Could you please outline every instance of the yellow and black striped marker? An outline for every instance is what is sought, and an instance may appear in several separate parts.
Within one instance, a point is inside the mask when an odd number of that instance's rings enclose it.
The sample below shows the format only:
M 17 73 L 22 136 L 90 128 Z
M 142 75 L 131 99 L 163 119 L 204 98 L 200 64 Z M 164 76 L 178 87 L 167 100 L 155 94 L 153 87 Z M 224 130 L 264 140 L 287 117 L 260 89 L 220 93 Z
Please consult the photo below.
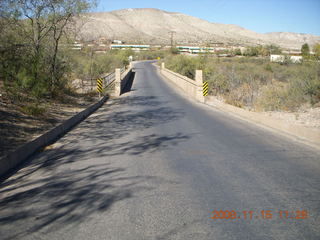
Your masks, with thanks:
M 103 81 L 100 77 L 98 80 L 97 78 L 97 91 L 100 93 L 104 92 L 103 91 Z
M 208 96 L 209 89 L 208 84 L 208 82 L 204 82 L 203 85 L 203 96 Z

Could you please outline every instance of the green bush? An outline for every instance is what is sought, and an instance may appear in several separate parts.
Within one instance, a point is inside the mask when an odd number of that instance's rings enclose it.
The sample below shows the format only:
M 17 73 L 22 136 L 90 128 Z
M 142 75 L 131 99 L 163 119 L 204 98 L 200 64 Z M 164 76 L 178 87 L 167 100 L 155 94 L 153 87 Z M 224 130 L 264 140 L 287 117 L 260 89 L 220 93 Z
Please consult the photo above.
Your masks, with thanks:
M 182 55 L 178 55 L 176 56 L 171 56 L 167 58 L 167 63 L 166 67 L 171 70 L 181 74 L 189 78 L 194 79 L 195 75 L 195 71 L 200 62 L 199 59 L 188 57 Z

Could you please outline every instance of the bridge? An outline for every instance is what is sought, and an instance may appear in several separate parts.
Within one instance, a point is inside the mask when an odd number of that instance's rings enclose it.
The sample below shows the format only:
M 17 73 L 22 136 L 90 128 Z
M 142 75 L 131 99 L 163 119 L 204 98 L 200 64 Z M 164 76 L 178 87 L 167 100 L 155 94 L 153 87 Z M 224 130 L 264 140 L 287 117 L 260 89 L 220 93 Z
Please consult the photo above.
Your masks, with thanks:
M 49 147 L 33 156 L 0 184 L 0 239 L 190 239 L 319 239 L 320 233 L 319 203 L 320 195 L 320 154 L 318 150 L 205 105 L 192 99 L 175 88 L 152 62 L 139 62 L 134 65 L 135 76 L 128 89 L 120 97 L 110 99 L 96 111 Z M 194 90 L 195 99 L 200 93 Z

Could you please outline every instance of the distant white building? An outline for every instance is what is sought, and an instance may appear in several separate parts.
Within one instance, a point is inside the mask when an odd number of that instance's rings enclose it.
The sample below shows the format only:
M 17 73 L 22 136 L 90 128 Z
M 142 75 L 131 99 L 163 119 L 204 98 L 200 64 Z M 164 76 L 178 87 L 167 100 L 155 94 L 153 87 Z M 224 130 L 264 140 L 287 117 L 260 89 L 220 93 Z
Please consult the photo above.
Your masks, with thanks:
M 121 44 L 124 43 L 120 40 L 113 40 L 112 43 L 117 44 Z
M 290 58 L 293 63 L 298 63 L 302 62 L 303 58 L 302 56 L 291 56 Z
M 270 54 L 270 61 L 273 62 L 284 62 L 286 58 L 286 56 L 284 55 L 276 55 L 272 54 L 271 56 Z M 303 59 L 302 56 L 288 56 L 290 57 L 290 61 L 294 63 L 298 63 L 302 62 Z
M 285 56 L 283 55 L 270 55 L 270 61 L 273 62 L 284 62 L 285 58 Z
M 111 44 L 110 47 L 110 49 L 114 49 L 125 50 L 130 49 L 134 51 L 145 51 L 150 49 L 150 45 L 132 45 L 128 44 L 124 45 L 118 44 Z
M 214 48 L 210 47 L 206 47 L 190 46 L 178 46 L 176 47 L 180 53 L 188 53 L 192 54 L 205 53 L 209 52 L 212 53 L 214 52 Z
M 71 48 L 73 50 L 82 50 L 83 46 L 83 44 L 82 43 L 74 42 L 74 43 Z

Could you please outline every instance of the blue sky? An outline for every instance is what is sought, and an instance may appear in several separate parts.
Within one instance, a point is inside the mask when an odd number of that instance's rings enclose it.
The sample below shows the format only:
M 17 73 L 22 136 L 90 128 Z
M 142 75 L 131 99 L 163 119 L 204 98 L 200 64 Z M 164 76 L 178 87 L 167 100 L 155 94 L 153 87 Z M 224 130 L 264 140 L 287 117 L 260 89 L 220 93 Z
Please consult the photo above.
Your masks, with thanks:
M 236 24 L 248 29 L 261 33 L 272 32 L 289 32 L 306 33 L 320 35 L 320 0 L 184 0 L 102 0 L 98 1 L 98 5 L 95 11 L 109 11 L 127 8 L 156 8 L 168 11 L 179 12 L 204 19 L 211 22 L 231 24 Z

